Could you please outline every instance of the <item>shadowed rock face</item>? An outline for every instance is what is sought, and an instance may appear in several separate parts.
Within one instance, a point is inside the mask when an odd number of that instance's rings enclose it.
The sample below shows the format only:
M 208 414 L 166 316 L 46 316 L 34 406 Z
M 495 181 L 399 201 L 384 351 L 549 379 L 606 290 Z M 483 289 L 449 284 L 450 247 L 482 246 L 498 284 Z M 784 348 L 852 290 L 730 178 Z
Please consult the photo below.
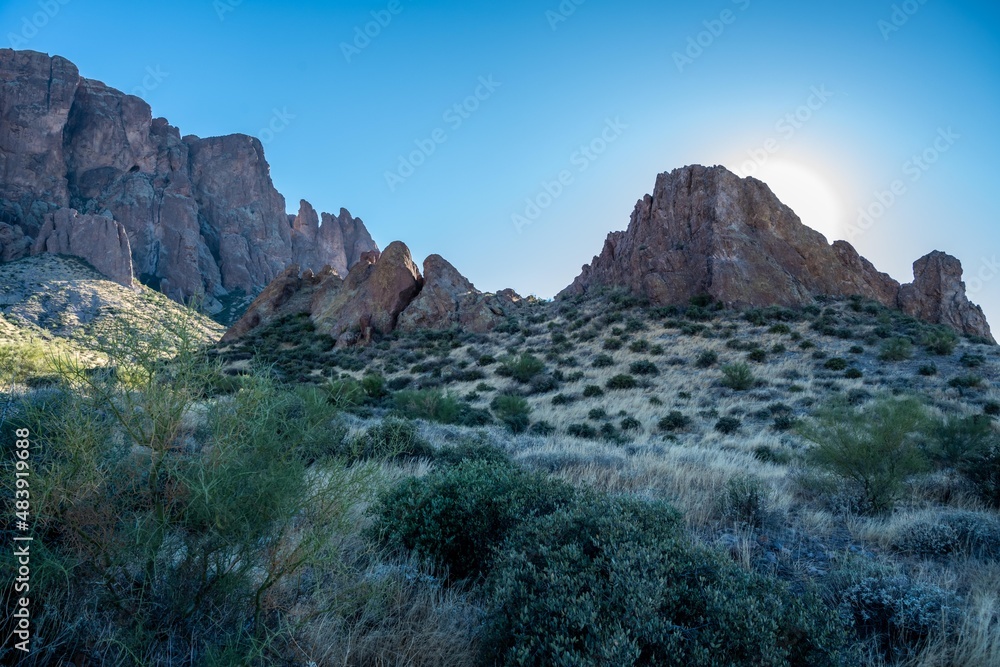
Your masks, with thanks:
M 75 210 L 63 208 L 48 216 L 34 244 L 32 254 L 50 253 L 76 256 L 84 259 L 108 278 L 126 287 L 133 287 L 133 275 L 130 246 L 124 227 L 112 218 L 103 216 L 81 215 Z
M 365 253 L 378 250 L 361 221 L 343 212 L 316 243 L 296 243 L 283 198 L 274 188 L 259 140 L 242 134 L 210 138 L 184 137 L 164 119 L 153 119 L 148 105 L 142 100 L 80 76 L 76 66 L 64 59 L 34 52 L 0 49 L 0 212 L 0 259 L 7 261 L 29 253 L 48 217 L 59 209 L 76 209 L 84 220 L 87 215 L 111 216 L 127 233 L 135 274 L 176 300 L 203 298 L 209 310 L 221 307 L 217 299 L 236 290 L 255 295 L 292 263 L 319 272 L 327 263 L 343 274 Z
M 476 332 L 485 332 L 497 326 L 522 299 L 510 289 L 496 295 L 481 293 L 449 263 L 438 255 L 429 256 L 424 264 L 425 275 L 421 275 L 405 244 L 397 241 L 389 245 L 381 255 L 369 253 L 342 279 L 331 269 L 317 276 L 308 271 L 300 276 L 297 267 L 292 267 L 269 285 L 236 324 L 225 335 L 223 342 L 233 341 L 281 317 L 299 314 L 308 314 L 318 330 L 336 339 L 338 347 L 370 342 L 373 333 L 387 334 L 397 329 L 446 329 L 457 327 Z
M 559 296 L 580 295 L 599 287 L 622 287 L 662 305 L 687 303 L 693 296 L 708 295 L 730 306 L 806 305 L 819 295 L 843 296 L 862 295 L 892 307 L 900 307 L 901 286 L 887 274 L 880 273 L 848 243 L 840 240 L 830 245 L 823 235 L 803 225 L 792 210 L 780 202 L 765 184 L 753 178 L 742 179 L 722 167 L 691 166 L 658 175 L 654 192 L 638 202 L 626 231 L 610 233 L 602 251 Z M 991 338 L 985 318 L 966 300 L 959 261 L 949 257 L 946 295 L 927 286 L 934 280 L 918 277 L 918 287 L 903 292 L 910 295 L 907 309 L 930 322 L 950 325 L 967 334 Z M 937 261 L 929 263 L 928 274 L 940 273 Z M 949 306 L 936 306 L 944 298 Z
M 899 305 L 905 313 L 923 320 L 947 325 L 960 332 L 992 339 L 990 328 L 982 309 L 967 299 L 965 284 L 962 280 L 963 270 L 959 260 L 942 252 L 936 251 L 914 262 L 914 283 L 901 286 L 899 297 Z

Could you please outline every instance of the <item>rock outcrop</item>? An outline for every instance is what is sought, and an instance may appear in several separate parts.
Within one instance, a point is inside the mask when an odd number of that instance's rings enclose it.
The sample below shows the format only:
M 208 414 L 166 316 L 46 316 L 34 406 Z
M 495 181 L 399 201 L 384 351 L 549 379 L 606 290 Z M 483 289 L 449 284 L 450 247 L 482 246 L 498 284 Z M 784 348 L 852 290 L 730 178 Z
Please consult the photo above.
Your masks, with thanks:
M 931 262 L 926 272 L 948 275 L 944 281 L 953 291 L 932 288 L 933 278 L 918 278 L 919 287 L 905 290 L 889 275 L 879 272 L 846 241 L 829 244 L 823 235 L 805 226 L 790 208 L 781 203 L 764 183 L 752 178 L 742 179 L 722 167 L 691 166 L 658 175 L 654 191 L 638 202 L 626 231 L 610 233 L 602 250 L 560 297 L 583 294 L 600 287 L 622 287 L 662 305 L 687 303 L 693 297 L 705 295 L 732 307 L 795 306 L 809 303 L 818 295 L 843 296 L 862 295 L 894 308 L 900 307 L 901 293 L 910 295 L 908 309 L 929 321 L 956 327 L 960 332 L 991 339 L 989 328 L 979 310 L 968 303 L 960 280 L 961 264 L 955 280 L 956 261 Z
M 343 279 L 328 267 L 321 275 L 306 271 L 300 275 L 298 267 L 291 267 L 268 286 L 235 325 L 224 335 L 223 342 L 234 341 L 280 317 L 307 313 L 317 330 L 334 338 L 340 347 L 368 343 L 374 334 L 387 334 L 397 329 L 448 329 L 456 327 L 475 332 L 489 331 L 503 321 L 522 299 L 510 289 L 496 295 L 481 293 L 449 263 L 438 255 L 429 256 L 424 264 L 425 274 L 421 275 L 405 244 L 397 241 L 389 245 L 382 254 L 368 253 Z
M 341 276 L 346 276 L 351 267 L 363 260 L 367 253 L 374 253 L 376 260 L 380 252 L 361 219 L 353 217 L 347 210 L 342 208 L 338 217 L 328 213 L 318 214 L 309 202 L 302 199 L 298 215 L 289 217 L 292 230 L 292 259 L 302 267 L 317 271 L 327 264 Z
M 482 333 L 493 329 L 504 319 L 519 298 L 511 292 L 503 294 L 485 294 L 480 292 L 446 260 L 438 254 L 428 256 L 423 265 L 424 286 L 420 293 L 401 314 L 398 325 L 401 330 L 460 328 L 471 332 Z
M 48 253 L 77 256 L 85 260 L 98 271 L 111 280 L 126 287 L 133 287 L 133 275 L 131 251 L 127 234 L 123 226 L 110 217 L 79 214 L 76 210 L 63 208 L 48 215 L 35 241 L 32 254 Z
M 914 317 L 934 323 L 946 325 L 965 334 L 992 339 L 989 325 L 982 309 L 967 299 L 965 284 L 962 280 L 963 272 L 962 263 L 957 259 L 938 250 L 914 262 L 914 282 L 900 287 L 899 304 L 902 310 Z
M 25 255 L 34 244 L 48 216 L 60 209 L 72 208 L 84 215 L 110 216 L 124 227 L 130 244 L 135 275 L 179 302 L 200 297 L 210 311 L 221 308 L 218 298 L 236 292 L 255 296 L 292 263 L 319 272 L 327 263 L 344 276 L 363 253 L 379 251 L 362 223 L 343 211 L 340 216 L 322 215 L 338 222 L 322 232 L 318 243 L 296 243 L 283 198 L 274 188 L 260 141 L 245 135 L 205 138 L 183 136 L 163 118 L 153 118 L 148 103 L 98 82 L 81 77 L 76 67 L 65 59 L 34 52 L 0 49 L 0 216 L 0 259 L 7 261 Z

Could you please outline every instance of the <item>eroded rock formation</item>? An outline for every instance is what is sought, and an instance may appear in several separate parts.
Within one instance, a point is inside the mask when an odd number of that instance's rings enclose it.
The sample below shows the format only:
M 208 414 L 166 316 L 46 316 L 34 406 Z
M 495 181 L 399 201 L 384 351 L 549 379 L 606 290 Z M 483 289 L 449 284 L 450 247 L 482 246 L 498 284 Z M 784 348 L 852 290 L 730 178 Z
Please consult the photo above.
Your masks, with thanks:
M 722 167 L 691 166 L 658 175 L 653 193 L 638 202 L 626 231 L 610 233 L 603 249 L 560 296 L 580 295 L 599 287 L 622 287 L 662 305 L 687 303 L 694 296 L 707 295 L 730 306 L 804 305 L 819 295 L 843 296 L 862 295 L 894 308 L 900 307 L 930 322 L 949 325 L 966 334 L 992 339 L 983 312 L 968 302 L 961 279 L 961 264 L 955 259 L 938 252 L 918 262 L 916 284 L 903 287 L 888 275 L 879 272 L 845 240 L 829 244 L 823 235 L 805 226 L 790 208 L 781 203 L 764 183 L 752 178 L 742 179 Z

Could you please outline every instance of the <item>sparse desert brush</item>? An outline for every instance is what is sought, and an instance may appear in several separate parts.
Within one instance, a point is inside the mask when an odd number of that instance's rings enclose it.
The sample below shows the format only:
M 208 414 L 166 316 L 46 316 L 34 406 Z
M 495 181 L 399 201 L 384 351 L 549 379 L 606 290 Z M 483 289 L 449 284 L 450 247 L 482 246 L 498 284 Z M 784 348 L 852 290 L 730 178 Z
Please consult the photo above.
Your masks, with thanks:
M 536 357 L 530 354 L 525 353 L 515 357 L 510 357 L 504 360 L 501 365 L 496 371 L 498 375 L 510 377 L 518 382 L 526 384 L 530 382 L 538 375 L 544 372 L 545 368 L 544 363 Z
M 721 381 L 722 385 L 735 391 L 745 391 L 752 388 L 757 381 L 748 365 L 741 363 L 724 365 L 722 368 L 723 377 Z
M 633 389 L 639 386 L 638 382 L 632 375 L 622 374 L 614 376 L 607 381 L 606 385 L 608 389 L 615 390 L 624 390 Z
M 885 341 L 881 346 L 878 358 L 883 361 L 896 362 L 908 360 L 913 356 L 913 345 L 909 338 L 897 337 Z
M 524 397 L 514 395 L 505 394 L 495 396 L 490 405 L 491 408 L 498 419 L 505 424 L 515 433 L 520 433 L 526 431 L 530 424 L 531 407 Z
M 890 511 L 901 493 L 905 482 L 909 477 L 925 469 L 927 464 L 919 445 L 919 436 L 927 429 L 929 422 L 924 406 L 915 398 L 883 398 L 860 408 L 853 408 L 842 403 L 829 404 L 817 413 L 813 420 L 800 426 L 800 433 L 815 444 L 809 456 L 816 465 L 837 475 L 854 485 L 859 491 L 866 506 L 874 513 L 884 513 Z

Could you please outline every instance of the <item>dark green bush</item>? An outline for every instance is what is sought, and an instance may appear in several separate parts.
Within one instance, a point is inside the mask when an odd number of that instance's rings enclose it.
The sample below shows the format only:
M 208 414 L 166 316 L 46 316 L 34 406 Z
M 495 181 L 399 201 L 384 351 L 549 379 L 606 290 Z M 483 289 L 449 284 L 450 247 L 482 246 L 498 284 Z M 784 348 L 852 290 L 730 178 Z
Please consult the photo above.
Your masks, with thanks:
M 533 435 L 546 436 L 554 434 L 557 430 L 555 426 L 546 421 L 540 421 L 532 424 L 528 431 Z
M 658 423 L 658 428 L 663 431 L 671 432 L 687 428 L 691 423 L 691 418 L 678 411 L 671 411 L 667 416 L 661 419 Z
M 879 359 L 883 361 L 890 361 L 894 362 L 903 361 L 909 359 L 913 356 L 913 347 L 912 343 L 908 338 L 896 337 L 885 341 L 880 348 Z
M 638 381 L 633 376 L 625 374 L 619 374 L 609 379 L 606 384 L 606 388 L 613 390 L 626 390 L 638 387 Z
M 755 363 L 765 363 L 767 360 L 767 354 L 765 350 L 759 348 L 751 351 L 747 354 L 747 359 Z
M 453 467 L 467 461 L 477 461 L 496 466 L 509 466 L 513 465 L 508 454 L 498 447 L 477 442 L 464 442 L 457 445 L 442 447 L 434 453 L 434 463 L 440 467 Z
M 967 368 L 978 368 L 985 364 L 985 356 L 968 353 L 964 353 L 959 360 L 960 364 Z
M 1000 416 L 1000 402 L 991 401 L 986 403 L 983 409 L 984 414 L 988 416 L 994 416 L 992 417 Z
M 520 396 L 503 394 L 495 396 L 491 402 L 490 406 L 495 416 L 515 433 L 521 433 L 529 429 L 531 408 L 526 399 Z
M 719 358 L 717 352 L 710 350 L 705 350 L 699 353 L 695 363 L 698 368 L 707 368 L 716 364 Z
M 941 327 L 929 332 L 924 336 L 921 342 L 929 352 L 936 355 L 943 356 L 951 355 L 955 350 L 959 341 L 958 337 L 952 330 Z
M 598 433 L 595 428 L 587 424 L 572 424 L 567 427 L 567 433 L 572 436 L 584 439 L 589 439 L 593 440 L 598 438 Z
M 831 371 L 843 371 L 847 369 L 849 365 L 846 359 L 835 357 L 827 360 L 823 365 L 824 368 Z
M 371 427 L 353 441 L 345 453 L 354 459 L 397 459 L 432 458 L 435 453 L 433 447 L 418 435 L 416 424 L 408 420 L 389 417 Z
M 393 402 L 394 410 L 400 415 L 409 419 L 423 419 L 448 424 L 458 424 L 466 422 L 470 406 L 454 396 L 438 389 L 424 389 L 422 390 L 407 390 L 396 392 L 393 396 Z
M 810 594 L 790 595 L 781 583 L 745 572 L 714 553 L 695 546 L 683 533 L 678 515 L 668 507 L 631 499 L 591 498 L 527 523 L 511 535 L 488 582 L 492 602 L 483 646 L 486 665 L 650 665 L 698 667 L 711 665 L 748 666 L 808 665 L 822 667 L 839 665 L 846 634 L 839 618 Z
M 718 510 L 724 520 L 731 523 L 760 529 L 764 524 L 770 511 L 771 491 L 760 479 L 745 475 L 740 475 L 729 480 L 726 484 L 718 501 Z
M 641 422 L 633 417 L 626 417 L 620 421 L 620 426 L 621 430 L 626 432 L 637 431 L 641 429 Z
M 982 414 L 966 417 L 949 417 L 934 424 L 930 432 L 931 437 L 927 449 L 931 458 L 942 466 L 954 467 L 973 458 L 979 457 L 986 453 L 995 439 L 991 421 Z
M 381 495 L 373 510 L 375 519 L 373 530 L 387 545 L 414 551 L 422 557 L 430 559 L 447 569 L 453 581 L 483 575 L 490 570 L 497 548 L 519 523 L 531 517 L 548 514 L 567 504 L 575 493 L 568 485 L 540 474 L 526 472 L 512 465 L 498 465 L 494 462 L 467 461 L 450 468 L 434 471 L 422 478 L 411 478 Z
M 599 397 L 604 395 L 604 390 L 600 387 L 596 385 L 589 385 L 584 388 L 583 395 L 586 398 Z
M 938 369 L 936 365 L 932 363 L 922 365 L 918 368 L 918 372 L 921 376 L 930 377 L 936 376 L 938 373 Z
M 630 372 L 635 375 L 646 376 L 655 376 L 659 374 L 659 371 L 657 367 L 653 362 L 644 360 L 633 362 L 630 366 Z
M 954 377 L 948 382 L 948 386 L 954 388 L 961 390 L 970 389 L 981 389 L 984 385 L 984 381 L 982 377 L 972 375 Z
M 741 420 L 739 418 L 731 417 L 724 417 L 719 419 L 715 425 L 715 429 L 723 434 L 730 435 L 736 433 L 741 428 L 742 424 Z
M 920 448 L 920 437 L 927 431 L 928 421 L 924 406 L 915 398 L 884 398 L 858 408 L 835 402 L 820 410 L 814 421 L 801 427 L 801 433 L 817 445 L 809 454 L 815 464 L 852 483 L 861 497 L 861 508 L 872 513 L 883 513 L 891 510 L 907 479 L 926 467 L 926 460 Z
M 756 382 L 756 380 L 749 366 L 743 363 L 723 365 L 722 370 L 723 375 L 722 382 L 723 386 L 738 391 L 744 391 L 753 387 Z
M 989 448 L 978 455 L 970 457 L 959 464 L 958 469 L 974 486 L 981 499 L 992 507 L 1000 508 L 1000 446 L 994 441 Z
M 505 359 L 497 370 L 497 374 L 512 378 L 518 382 L 525 384 L 531 382 L 534 377 L 544 372 L 545 368 L 544 363 L 536 357 L 530 354 L 522 354 L 518 356 Z
M 612 357 L 608 355 L 604 354 L 597 355 L 591 365 L 596 368 L 602 368 L 609 367 L 614 365 L 614 361 Z

